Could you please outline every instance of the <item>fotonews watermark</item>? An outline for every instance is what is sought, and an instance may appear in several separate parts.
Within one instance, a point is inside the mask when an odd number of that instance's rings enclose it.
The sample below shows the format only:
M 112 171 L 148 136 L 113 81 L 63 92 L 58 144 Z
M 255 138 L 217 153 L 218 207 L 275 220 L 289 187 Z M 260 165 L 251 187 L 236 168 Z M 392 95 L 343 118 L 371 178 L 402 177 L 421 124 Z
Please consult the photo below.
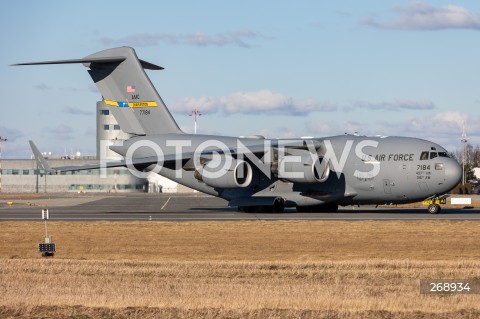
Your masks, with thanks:
M 126 166 L 133 175 L 139 178 L 146 178 L 150 172 L 161 173 L 162 169 L 174 170 L 174 178 L 181 179 L 185 173 L 193 171 L 207 179 L 220 179 L 234 169 L 236 178 L 245 178 L 252 166 L 269 179 L 276 178 L 294 182 L 324 182 L 329 176 L 331 171 L 335 172 L 338 179 L 343 174 L 349 173 L 360 179 L 372 179 L 380 173 L 380 161 L 375 157 L 371 155 L 378 146 L 379 141 L 371 140 L 346 140 L 334 143 L 330 140 L 301 140 L 297 139 L 287 140 L 210 139 L 201 141 L 188 139 L 157 140 L 145 138 L 137 138 L 129 140 L 121 141 L 100 140 L 100 177 L 106 177 L 108 167 Z M 124 160 L 119 160 L 107 155 L 110 149 L 122 156 Z M 349 167 L 346 163 L 355 163 L 354 167 Z

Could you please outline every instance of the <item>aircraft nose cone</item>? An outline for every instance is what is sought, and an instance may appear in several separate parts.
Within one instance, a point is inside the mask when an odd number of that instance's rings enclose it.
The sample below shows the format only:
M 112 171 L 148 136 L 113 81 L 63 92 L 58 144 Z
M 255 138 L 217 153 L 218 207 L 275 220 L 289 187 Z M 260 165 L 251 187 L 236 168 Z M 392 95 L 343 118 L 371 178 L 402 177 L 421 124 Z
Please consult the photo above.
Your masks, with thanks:
M 460 181 L 462 177 L 462 169 L 459 163 L 458 162 L 453 160 L 453 161 L 448 162 L 445 168 L 445 180 L 447 184 L 448 185 L 452 188 L 456 186 Z

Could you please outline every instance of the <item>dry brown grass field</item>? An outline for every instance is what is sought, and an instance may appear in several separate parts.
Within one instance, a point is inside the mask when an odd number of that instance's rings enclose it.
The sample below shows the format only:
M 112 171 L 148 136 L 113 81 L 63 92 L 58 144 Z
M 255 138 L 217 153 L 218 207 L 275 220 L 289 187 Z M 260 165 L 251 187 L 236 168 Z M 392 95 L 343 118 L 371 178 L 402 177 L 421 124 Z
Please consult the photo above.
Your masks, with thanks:
M 36 249 L 43 236 L 43 222 L 0 222 L 0 318 L 195 318 L 446 318 L 480 318 L 480 295 L 424 295 L 419 293 L 419 281 L 424 278 L 463 279 L 480 279 L 480 223 L 451 221 L 308 221 L 244 222 L 49 222 L 49 230 L 58 246 L 58 252 L 54 258 L 42 259 Z

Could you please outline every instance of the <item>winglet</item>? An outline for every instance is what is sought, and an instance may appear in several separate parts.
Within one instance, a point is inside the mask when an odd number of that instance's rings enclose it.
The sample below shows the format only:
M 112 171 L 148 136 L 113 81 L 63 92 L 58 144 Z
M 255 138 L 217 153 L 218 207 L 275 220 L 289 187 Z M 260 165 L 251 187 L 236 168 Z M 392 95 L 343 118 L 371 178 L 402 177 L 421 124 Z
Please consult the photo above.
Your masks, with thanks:
M 54 169 L 52 169 L 46 160 L 42 155 L 36 146 L 33 141 L 29 140 L 29 143 L 35 158 L 40 169 L 42 169 L 49 173 L 54 174 L 56 173 Z

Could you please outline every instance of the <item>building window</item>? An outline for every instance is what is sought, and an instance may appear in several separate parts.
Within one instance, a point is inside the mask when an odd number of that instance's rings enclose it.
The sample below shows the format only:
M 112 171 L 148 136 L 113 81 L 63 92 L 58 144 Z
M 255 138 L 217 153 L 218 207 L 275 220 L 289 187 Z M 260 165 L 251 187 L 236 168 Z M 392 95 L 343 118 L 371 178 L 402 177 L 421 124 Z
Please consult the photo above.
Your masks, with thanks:
M 12 171 L 12 175 L 19 175 L 19 170 L 17 169 L 13 169 Z
M 116 130 L 120 130 L 120 125 L 116 124 L 116 126 L 115 124 L 113 129 Z
M 26 169 L 28 170 L 23 170 L 22 174 L 25 175 L 29 175 L 30 174 L 30 170 Z
M 101 115 L 109 115 L 109 110 L 101 110 Z
M 103 126 L 104 128 L 104 130 L 109 130 L 109 125 L 107 124 Z

